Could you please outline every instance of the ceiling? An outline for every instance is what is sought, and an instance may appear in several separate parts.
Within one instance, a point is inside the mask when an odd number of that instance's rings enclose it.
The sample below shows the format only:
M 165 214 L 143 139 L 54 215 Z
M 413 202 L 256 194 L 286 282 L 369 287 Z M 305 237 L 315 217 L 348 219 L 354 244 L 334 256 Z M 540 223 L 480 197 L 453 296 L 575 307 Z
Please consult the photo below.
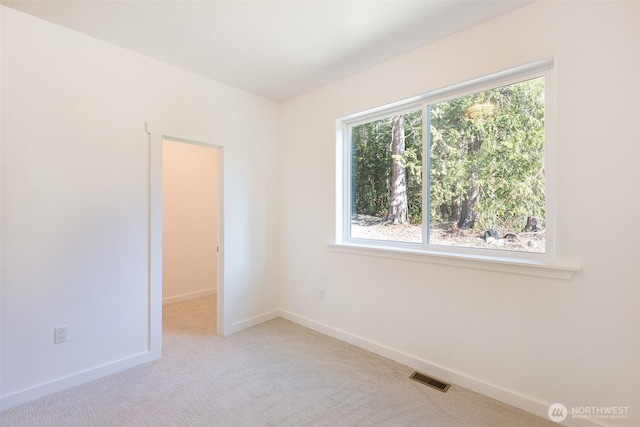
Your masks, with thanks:
M 226 84 L 278 101 L 286 100 L 362 70 L 447 35 L 522 6 L 531 0 L 495 0 L 351 1 L 311 1 L 307 0 L 285 1 L 131 1 L 59 1 L 13 0 L 2 4 L 74 30 Z

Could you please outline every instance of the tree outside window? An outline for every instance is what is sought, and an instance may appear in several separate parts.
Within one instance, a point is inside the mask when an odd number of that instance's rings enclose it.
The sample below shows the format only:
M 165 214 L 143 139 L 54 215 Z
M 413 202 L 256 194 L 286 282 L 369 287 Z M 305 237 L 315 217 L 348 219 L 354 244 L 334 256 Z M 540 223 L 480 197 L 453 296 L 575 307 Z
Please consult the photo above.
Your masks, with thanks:
M 501 249 L 530 252 L 545 252 L 545 78 L 539 77 L 435 103 L 426 103 L 415 110 L 386 116 L 350 127 L 351 167 L 351 207 L 350 238 L 421 244 Z

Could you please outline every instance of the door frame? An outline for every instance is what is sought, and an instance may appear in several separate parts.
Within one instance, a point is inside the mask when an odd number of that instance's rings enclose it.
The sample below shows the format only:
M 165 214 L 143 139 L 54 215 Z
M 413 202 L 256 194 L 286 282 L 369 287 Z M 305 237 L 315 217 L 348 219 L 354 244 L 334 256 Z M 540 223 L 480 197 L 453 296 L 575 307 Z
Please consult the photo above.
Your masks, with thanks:
M 168 140 L 218 149 L 218 219 L 217 284 L 217 331 L 219 335 L 224 335 L 224 192 L 224 145 L 211 143 L 214 139 L 210 136 L 191 133 L 182 129 L 168 129 L 155 126 L 146 123 L 146 131 L 149 136 L 149 307 L 149 351 L 155 358 L 160 357 L 162 344 L 162 140 Z

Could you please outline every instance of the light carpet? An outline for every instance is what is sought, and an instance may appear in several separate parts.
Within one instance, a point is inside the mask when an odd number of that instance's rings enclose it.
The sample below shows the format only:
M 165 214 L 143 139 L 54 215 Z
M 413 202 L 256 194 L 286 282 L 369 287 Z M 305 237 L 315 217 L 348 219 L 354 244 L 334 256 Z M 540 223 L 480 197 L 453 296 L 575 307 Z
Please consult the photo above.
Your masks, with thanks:
M 552 422 L 455 385 L 445 394 L 409 379 L 413 369 L 282 319 L 276 319 L 226 337 L 215 335 L 215 296 L 163 306 L 163 357 L 159 360 L 3 411 L 0 415 L 1 426 L 154 426 L 414 426 L 454 427 L 464 426 L 511 427 L 558 426 Z

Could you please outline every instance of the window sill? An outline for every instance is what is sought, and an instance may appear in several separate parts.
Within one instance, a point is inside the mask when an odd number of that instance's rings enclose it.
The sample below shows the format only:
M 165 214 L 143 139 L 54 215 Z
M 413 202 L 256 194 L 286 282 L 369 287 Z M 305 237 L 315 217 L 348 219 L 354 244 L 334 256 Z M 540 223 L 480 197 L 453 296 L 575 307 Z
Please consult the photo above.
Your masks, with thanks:
M 406 261 L 428 263 L 458 267 L 494 271 L 522 275 L 544 277 L 565 280 L 570 280 L 576 271 L 580 271 L 580 267 L 538 262 L 530 260 L 462 254 L 455 254 L 442 252 L 418 250 L 403 248 L 397 248 L 373 246 L 349 243 L 333 243 L 329 245 L 334 252 L 402 260 Z

